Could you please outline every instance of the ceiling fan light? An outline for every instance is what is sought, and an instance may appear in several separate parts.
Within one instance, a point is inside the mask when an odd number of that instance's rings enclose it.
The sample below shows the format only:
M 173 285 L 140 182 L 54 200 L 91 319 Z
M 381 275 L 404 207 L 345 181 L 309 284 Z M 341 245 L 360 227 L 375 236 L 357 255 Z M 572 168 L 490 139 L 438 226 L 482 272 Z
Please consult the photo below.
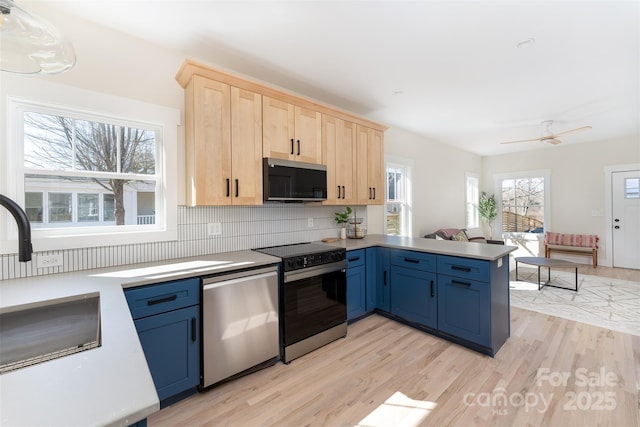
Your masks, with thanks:
M 76 59 L 74 50 L 70 42 L 64 38 L 54 26 L 41 18 L 35 16 L 19 7 L 11 0 L 0 0 L 0 46 L 0 70 L 25 74 L 43 73 L 50 74 L 56 74 L 66 71 L 75 65 Z

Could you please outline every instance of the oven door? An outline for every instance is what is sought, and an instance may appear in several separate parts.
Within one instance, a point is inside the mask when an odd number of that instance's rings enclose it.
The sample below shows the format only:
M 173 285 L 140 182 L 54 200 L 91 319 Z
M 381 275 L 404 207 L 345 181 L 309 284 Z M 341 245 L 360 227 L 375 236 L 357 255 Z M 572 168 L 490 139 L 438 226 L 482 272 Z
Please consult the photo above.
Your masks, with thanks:
M 338 262 L 291 272 L 285 272 L 282 293 L 282 310 L 283 316 L 281 324 L 283 344 L 288 346 L 345 322 L 347 318 L 346 305 L 346 261 Z

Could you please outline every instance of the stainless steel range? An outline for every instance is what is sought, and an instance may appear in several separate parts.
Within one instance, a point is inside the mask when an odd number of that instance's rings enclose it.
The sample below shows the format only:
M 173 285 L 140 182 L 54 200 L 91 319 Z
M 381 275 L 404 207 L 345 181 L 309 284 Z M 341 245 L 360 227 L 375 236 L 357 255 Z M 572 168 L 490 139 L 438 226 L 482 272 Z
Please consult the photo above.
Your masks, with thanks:
M 346 249 L 321 244 L 304 243 L 300 244 L 262 248 L 256 250 L 282 259 L 280 277 L 279 305 L 281 360 L 286 363 L 346 335 L 347 329 L 346 294 Z

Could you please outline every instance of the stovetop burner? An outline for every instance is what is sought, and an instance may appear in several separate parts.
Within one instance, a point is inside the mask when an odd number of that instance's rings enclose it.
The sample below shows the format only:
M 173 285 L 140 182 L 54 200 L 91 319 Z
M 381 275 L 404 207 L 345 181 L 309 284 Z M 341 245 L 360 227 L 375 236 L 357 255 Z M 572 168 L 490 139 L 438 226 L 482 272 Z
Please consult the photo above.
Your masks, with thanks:
M 275 246 L 255 249 L 255 251 L 282 258 L 285 258 L 293 256 L 304 255 L 328 252 L 339 248 L 328 245 L 312 243 L 298 243 L 300 244 L 295 244 Z

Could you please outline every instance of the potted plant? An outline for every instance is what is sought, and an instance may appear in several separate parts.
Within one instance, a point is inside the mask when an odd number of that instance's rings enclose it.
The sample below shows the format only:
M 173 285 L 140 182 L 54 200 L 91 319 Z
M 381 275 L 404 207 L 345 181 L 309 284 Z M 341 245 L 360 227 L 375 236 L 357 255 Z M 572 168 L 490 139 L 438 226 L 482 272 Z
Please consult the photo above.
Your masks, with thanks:
M 341 225 L 340 238 L 342 239 L 346 239 L 346 223 L 348 222 L 349 218 L 353 211 L 348 205 L 344 211 L 339 212 L 335 212 L 335 220 L 338 225 Z
M 479 215 L 483 221 L 488 225 L 490 234 L 489 239 L 493 239 L 492 232 L 492 224 L 493 220 L 497 217 L 497 209 L 495 197 L 492 193 L 491 197 L 484 192 L 483 191 L 478 204 Z

